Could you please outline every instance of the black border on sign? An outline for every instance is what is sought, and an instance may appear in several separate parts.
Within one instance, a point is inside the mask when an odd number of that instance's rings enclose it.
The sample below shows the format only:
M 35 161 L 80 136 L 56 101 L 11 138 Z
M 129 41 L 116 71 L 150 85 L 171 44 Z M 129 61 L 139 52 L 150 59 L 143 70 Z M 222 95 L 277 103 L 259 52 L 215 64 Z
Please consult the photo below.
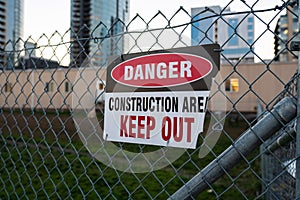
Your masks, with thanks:
M 193 91 L 210 90 L 212 78 L 214 78 L 220 69 L 220 44 L 206 44 L 208 45 L 203 45 L 187 47 L 169 49 L 165 50 L 158 50 L 146 52 L 128 54 L 124 54 L 118 57 L 111 62 L 107 68 L 106 89 L 106 93 L 119 92 L 144 92 L 167 91 Z M 165 53 L 181 53 L 194 55 L 202 57 L 210 61 L 213 67 L 211 73 L 204 77 L 200 79 L 186 84 L 182 84 L 177 86 L 163 87 L 148 88 L 142 87 L 134 87 L 122 84 L 115 81 L 111 76 L 111 72 L 113 68 L 121 63 L 134 58 L 146 55 L 157 54 L 163 54 Z

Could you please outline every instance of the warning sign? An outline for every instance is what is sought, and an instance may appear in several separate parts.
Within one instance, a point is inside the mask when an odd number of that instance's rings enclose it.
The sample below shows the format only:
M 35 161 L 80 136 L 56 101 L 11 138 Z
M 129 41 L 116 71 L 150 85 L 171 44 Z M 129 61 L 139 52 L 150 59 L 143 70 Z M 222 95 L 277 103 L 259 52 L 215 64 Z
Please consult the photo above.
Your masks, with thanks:
M 107 70 L 107 75 L 105 101 L 104 139 L 110 141 L 177 147 L 186 148 L 195 148 L 197 143 L 198 136 L 203 130 L 204 119 L 207 108 L 211 83 L 212 79 L 219 70 L 219 45 L 218 44 L 208 45 L 167 50 L 135 54 L 123 55 L 110 64 Z

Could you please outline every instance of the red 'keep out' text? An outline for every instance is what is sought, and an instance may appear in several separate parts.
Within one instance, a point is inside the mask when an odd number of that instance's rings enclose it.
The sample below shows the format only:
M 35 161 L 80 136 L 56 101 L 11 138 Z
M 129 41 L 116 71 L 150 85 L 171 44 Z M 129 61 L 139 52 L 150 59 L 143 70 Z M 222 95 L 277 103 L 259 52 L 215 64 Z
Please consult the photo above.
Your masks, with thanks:
M 166 116 L 163 118 L 162 125 L 162 136 L 163 140 L 167 141 L 171 139 L 172 136 L 176 142 L 181 142 L 183 138 L 184 133 L 186 133 L 187 139 L 186 137 L 186 142 L 191 142 L 191 137 L 192 123 L 194 123 L 194 118 L 186 117 L 175 117 L 171 118 L 171 117 Z M 184 128 L 184 124 L 186 124 L 185 129 Z
M 130 137 L 137 138 L 150 139 L 150 131 L 154 129 L 155 127 L 155 118 L 151 116 L 135 116 L 121 115 L 120 130 L 120 136 L 123 137 Z
M 151 131 L 155 130 L 156 122 L 155 117 L 149 116 L 145 116 L 125 115 L 121 115 L 120 122 L 120 137 L 126 137 L 146 139 L 150 139 L 151 135 Z M 161 128 L 160 126 L 162 140 L 167 141 L 173 138 L 175 142 L 181 142 L 186 134 L 186 142 L 190 143 L 192 138 L 191 137 L 192 125 L 194 122 L 194 118 L 188 117 L 170 117 L 166 116 L 162 119 Z

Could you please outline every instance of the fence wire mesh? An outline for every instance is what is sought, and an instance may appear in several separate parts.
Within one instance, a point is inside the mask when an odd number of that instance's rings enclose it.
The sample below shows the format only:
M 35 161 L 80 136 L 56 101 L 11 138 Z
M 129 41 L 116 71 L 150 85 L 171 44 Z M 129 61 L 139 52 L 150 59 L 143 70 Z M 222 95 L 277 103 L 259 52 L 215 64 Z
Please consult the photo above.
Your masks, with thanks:
M 244 1 L 229 1 L 224 8 L 204 8 L 194 11 L 193 15 L 182 7 L 169 18 L 159 11 L 149 21 L 137 14 L 128 24 L 116 19 L 111 27 L 101 22 L 92 29 L 86 26 L 76 30 L 71 29 L 64 33 L 54 32 L 51 36 L 43 35 L 36 39 L 31 37 L 26 40 L 20 39 L 8 42 L 1 47 L 0 58 L 1 69 L 0 74 L 0 153 L 0 199 L 35 199 L 46 198 L 71 199 L 75 198 L 100 199 L 167 199 L 184 186 L 231 145 L 235 146 L 235 142 L 247 130 L 258 130 L 253 128 L 263 116 L 270 111 L 279 100 L 287 96 L 296 99 L 296 85 L 297 53 L 290 49 L 290 43 L 298 38 L 298 5 L 296 1 L 282 1 L 277 4 L 258 0 L 251 3 Z M 105 142 L 98 144 L 87 145 L 92 141 L 99 141 L 92 135 L 83 138 L 83 130 L 90 128 L 96 131 L 103 127 L 103 98 L 105 94 L 106 66 L 112 57 L 130 53 L 206 44 L 218 42 L 222 48 L 220 76 L 214 80 L 209 102 L 222 102 L 209 108 L 206 115 L 204 133 L 199 135 L 197 149 L 182 149 L 183 153 L 177 160 L 172 160 L 167 157 L 167 153 L 176 153 L 179 149 L 134 144 L 114 143 L 111 149 L 104 148 Z M 207 187 L 198 195 L 189 198 L 196 199 L 295 199 L 295 165 L 295 123 L 292 121 L 286 124 L 281 123 L 282 129 L 270 138 L 258 138 L 262 146 L 253 150 L 248 156 L 241 153 L 239 162 L 230 170 L 220 164 L 220 168 L 224 175 L 214 182 L 204 181 Z M 142 157 L 148 165 L 149 170 L 141 173 L 133 173 L 135 157 L 125 157 L 124 151 L 144 156 L 144 153 L 159 152 L 159 157 L 154 162 L 147 156 Z M 276 47 L 264 48 L 269 39 L 273 37 Z M 274 52 L 273 57 L 265 59 L 263 55 L 264 51 Z M 237 56 L 235 49 L 238 43 L 242 44 L 242 52 Z M 227 11 L 232 5 L 240 8 L 239 12 Z M 156 168 L 159 162 L 167 163 L 163 168 Z M 118 161 L 127 170 L 118 170 Z M 88 37 L 82 38 L 83 33 L 89 32 Z M 210 142 L 213 136 L 219 140 Z M 97 118 L 96 126 L 91 120 Z M 248 32 L 242 31 L 246 25 Z
M 263 186 L 265 194 L 265 199 L 296 199 L 296 193 L 295 189 L 296 185 L 296 120 L 293 120 L 292 122 L 280 131 L 273 136 L 262 145 L 260 151 L 262 155 L 261 167 L 262 175 L 264 182 Z M 279 100 L 287 96 L 291 97 L 296 98 L 297 93 L 296 89 L 298 76 L 296 73 L 286 85 L 284 90 L 279 98 Z

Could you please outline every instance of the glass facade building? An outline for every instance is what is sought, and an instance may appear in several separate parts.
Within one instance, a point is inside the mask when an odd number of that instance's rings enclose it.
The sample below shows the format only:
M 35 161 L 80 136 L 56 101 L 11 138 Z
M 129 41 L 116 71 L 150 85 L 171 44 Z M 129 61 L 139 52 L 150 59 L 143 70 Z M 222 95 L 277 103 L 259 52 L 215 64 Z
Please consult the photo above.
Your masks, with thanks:
M 210 10 L 205 11 L 206 8 L 202 7 L 196 8 L 192 8 L 192 20 L 195 21 L 192 26 L 191 33 L 192 45 L 194 46 L 200 44 L 205 44 L 214 43 L 217 39 L 217 23 L 215 15 L 215 12 L 220 14 L 221 8 L 222 7 L 217 6 L 213 6 L 208 9 Z
M 191 31 L 192 46 L 203 44 L 219 43 L 223 49 L 222 53 L 224 56 L 222 60 L 223 62 L 225 61 L 224 57 L 229 60 L 234 61 L 250 62 L 254 62 L 254 55 L 253 53 L 254 49 L 253 45 L 254 37 L 254 20 L 253 16 L 249 15 L 248 16 L 242 15 L 223 15 L 222 19 L 218 17 L 220 13 L 226 13 L 230 12 L 230 8 L 223 9 L 219 6 L 213 6 L 207 7 L 192 8 L 191 12 L 192 16 L 192 20 L 195 21 L 192 26 Z
M 0 0 L 0 48 L 6 51 L 11 53 L 0 55 L 0 64 L 6 68 L 10 69 L 14 67 L 17 63 L 17 55 L 17 51 L 21 49 L 21 44 L 17 42 L 18 39 L 23 37 L 23 24 L 24 26 L 23 20 L 24 0 Z
M 0 62 L 0 67 L 3 67 L 5 60 L 5 55 L 2 53 L 1 52 L 5 52 L 3 50 L 5 46 L 6 40 L 6 8 L 6 1 L 4 0 L 0 0 Z
M 289 51 L 290 42 L 294 40 L 298 40 L 298 38 L 294 36 L 298 35 L 299 30 L 298 25 L 298 6 L 296 6 L 287 10 L 287 14 L 283 15 L 280 16 L 278 20 L 275 28 L 274 41 L 274 49 L 275 59 L 276 61 L 287 62 L 296 61 L 297 59 L 298 58 Z
M 111 56 L 119 55 L 123 52 L 124 44 L 124 40 L 120 33 L 122 33 L 124 29 L 124 24 L 128 21 L 129 15 L 129 0 L 113 0 L 109 1 L 99 0 L 71 0 L 71 30 L 72 28 L 71 39 L 72 43 L 71 50 L 71 65 L 82 66 L 86 64 L 86 61 L 95 66 L 105 66 L 107 59 Z

